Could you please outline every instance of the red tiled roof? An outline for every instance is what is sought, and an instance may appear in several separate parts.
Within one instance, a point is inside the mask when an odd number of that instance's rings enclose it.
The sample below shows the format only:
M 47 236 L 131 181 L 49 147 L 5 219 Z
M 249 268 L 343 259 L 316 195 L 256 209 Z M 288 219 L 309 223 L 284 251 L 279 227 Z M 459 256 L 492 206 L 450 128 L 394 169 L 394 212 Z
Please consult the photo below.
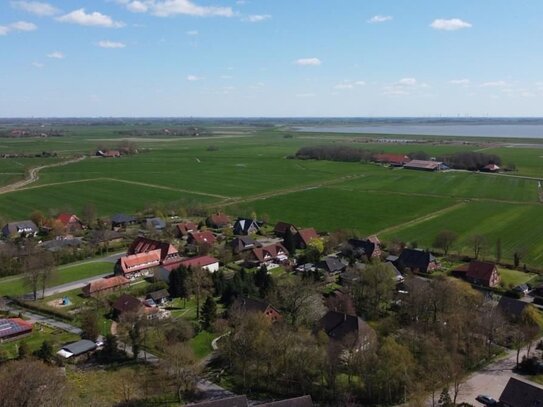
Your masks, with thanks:
M 496 266 L 494 263 L 478 261 L 473 261 L 469 264 L 466 275 L 467 277 L 483 281 L 490 281 L 494 270 Z
M 143 237 L 137 237 L 133 242 L 129 248 L 127 254 L 130 255 L 149 252 L 159 250 L 160 258 L 161 261 L 165 261 L 167 258 L 171 257 L 175 258 L 179 256 L 177 248 L 169 243 L 154 240 Z
M 102 278 L 98 280 L 93 281 L 83 288 L 84 292 L 90 295 L 90 294 L 117 287 L 129 284 L 131 280 L 129 280 L 123 276 L 116 276 L 112 277 L 108 277 Z
M 278 244 L 274 244 L 259 248 L 252 249 L 252 253 L 257 260 L 261 263 L 267 261 L 274 259 L 282 254 L 286 256 L 289 254 L 286 248 L 282 244 L 276 243 Z
M 187 267 L 205 267 L 219 262 L 220 261 L 215 258 L 210 256 L 198 256 L 200 257 L 195 257 L 184 260 L 179 263 L 179 266 Z
M 78 222 L 79 220 L 77 216 L 73 214 L 66 213 L 62 213 L 58 215 L 56 219 L 65 225 L 69 224 L 71 222 Z
M 205 244 L 212 245 L 216 242 L 216 239 L 214 235 L 211 231 L 202 231 L 198 232 L 191 232 L 190 235 L 194 240 L 196 244 L 201 245 Z
M 124 273 L 134 272 L 148 268 L 158 266 L 161 262 L 159 249 L 151 252 L 135 254 L 121 257 L 120 260 L 122 269 Z
M 408 156 L 400 154 L 384 153 L 382 154 L 376 154 L 375 157 L 375 161 L 385 163 L 400 164 L 404 164 L 410 161 L 410 159 Z
M 197 231 L 198 228 L 197 225 L 191 222 L 185 222 L 177 225 L 177 228 L 180 233 L 184 235 L 189 233 L 190 232 Z
M 212 215 L 208 218 L 213 225 L 222 226 L 229 224 L 231 221 L 230 217 L 223 213 L 217 213 Z
M 320 238 L 314 228 L 308 228 L 306 229 L 302 229 L 298 231 L 299 236 L 306 246 L 309 244 L 312 239 Z

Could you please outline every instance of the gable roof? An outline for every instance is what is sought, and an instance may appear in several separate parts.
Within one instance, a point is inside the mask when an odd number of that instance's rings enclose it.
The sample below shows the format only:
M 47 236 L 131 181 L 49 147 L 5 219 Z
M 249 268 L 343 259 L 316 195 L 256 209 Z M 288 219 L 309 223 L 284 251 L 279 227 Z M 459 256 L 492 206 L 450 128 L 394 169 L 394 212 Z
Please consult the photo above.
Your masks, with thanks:
M 80 219 L 74 214 L 66 213 L 62 213 L 57 216 L 56 220 L 60 222 L 65 225 L 67 225 L 70 223 L 81 223 Z
M 365 330 L 371 329 L 368 324 L 359 317 L 355 315 L 349 315 L 341 312 L 333 311 L 328 311 L 320 320 L 319 325 L 332 340 L 341 341 L 349 336 L 353 336 L 356 341 L 360 334 Z
M 256 221 L 252 219 L 244 218 L 238 218 L 234 224 L 233 233 L 237 235 L 246 235 L 250 233 L 252 229 L 257 231 L 261 228 L 261 223 Z
M 280 221 L 278 222 L 277 222 L 274 228 L 274 232 L 275 234 L 284 235 L 287 231 L 290 228 L 294 228 L 292 229 L 297 230 L 296 226 L 293 224 L 285 222 Z
M 178 266 L 187 267 L 193 267 L 191 268 L 198 267 L 204 267 L 217 263 L 219 263 L 219 260 L 213 257 L 209 256 L 198 256 L 200 257 L 195 257 L 186 259 L 181 261 Z
M 443 164 L 442 162 L 423 160 L 412 160 L 410 161 L 404 165 L 404 168 L 417 169 L 435 170 L 440 168 Z
M 282 255 L 288 257 L 288 251 L 283 245 L 279 243 L 275 243 L 267 246 L 253 248 L 251 252 L 256 260 L 262 263 L 276 258 Z
M 327 256 L 318 263 L 318 267 L 323 269 L 330 273 L 340 272 L 346 268 L 345 264 L 341 262 L 339 258 L 332 256 Z
M 83 339 L 82 340 L 68 344 L 62 347 L 62 350 L 66 352 L 65 357 L 78 356 L 93 350 L 97 348 L 97 345 L 92 340 Z
M 239 304 L 242 309 L 247 312 L 254 312 L 263 313 L 270 308 L 274 309 L 278 313 L 280 312 L 276 309 L 269 303 L 263 300 L 244 297 L 239 299 Z
M 19 335 L 22 335 L 32 331 L 33 324 L 20 318 L 9 318 L 7 319 L 0 319 L 0 339 L 6 338 Z
M 530 383 L 511 377 L 503 391 L 499 399 L 500 402 L 513 407 L 534 407 L 543 405 L 543 388 L 534 383 Z
M 176 227 L 179 232 L 183 235 L 185 235 L 189 233 L 190 232 L 197 231 L 198 229 L 197 225 L 192 222 L 182 222 L 184 223 L 177 224 Z
M 410 159 L 407 155 L 390 153 L 383 153 L 379 154 L 376 154 L 373 159 L 377 162 L 385 163 L 398 164 L 404 164 L 410 161 Z
M 121 213 L 120 213 L 113 215 L 111 218 L 112 223 L 121 224 L 127 223 L 131 223 L 136 221 L 136 218 L 133 216 Z
M 313 238 L 314 239 L 319 238 L 319 236 L 314 228 L 305 228 L 307 229 L 302 229 L 298 231 L 298 235 L 301 241 L 307 246 Z
M 39 229 L 33 221 L 29 220 L 21 220 L 23 221 L 10 222 L 5 225 L 2 230 L 4 236 L 9 236 L 14 234 L 23 233 L 37 233 Z
M 207 223 L 211 225 L 211 226 L 222 227 L 228 225 L 231 221 L 230 217 L 223 213 L 219 212 L 211 215 L 207 218 Z
M 313 403 L 310 395 L 303 396 L 284 400 L 283 400 L 266 403 L 260 405 L 260 407 L 312 407 Z
M 201 245 L 207 244 L 209 245 L 213 245 L 216 241 L 216 239 L 214 235 L 211 231 L 207 230 L 203 231 L 190 232 L 189 235 L 192 238 L 196 244 Z
M 474 260 L 469 263 L 466 273 L 466 277 L 479 280 L 486 281 L 490 281 L 494 271 L 496 268 L 496 264 L 489 262 L 478 261 Z
M 167 289 L 162 289 L 149 293 L 148 295 L 151 299 L 155 301 L 160 300 L 164 298 L 168 298 L 169 297 L 169 293 Z
M 130 246 L 127 252 L 128 255 L 150 252 L 159 250 L 160 258 L 161 261 L 179 261 L 180 257 L 179 253 L 176 247 L 167 242 L 164 242 L 146 238 L 140 236 L 135 239 Z
M 161 264 L 160 254 L 160 250 L 153 250 L 155 251 L 134 254 L 126 256 L 121 257 L 118 261 L 124 273 L 129 273 L 138 271 L 150 268 L 155 267 Z
M 121 313 L 132 312 L 138 312 L 143 309 L 144 306 L 142 302 L 135 297 L 127 294 L 123 294 L 113 303 L 112 307 L 117 311 Z
M 431 262 L 435 261 L 435 257 L 429 252 L 418 249 L 409 249 L 405 248 L 401 253 L 398 259 L 398 261 L 402 266 L 407 267 L 415 268 L 426 269 Z
M 364 240 L 360 239 L 349 239 L 348 242 L 351 246 L 359 251 L 363 254 L 369 257 L 371 257 L 374 251 L 376 246 L 374 242 L 373 242 L 368 239 Z
M 112 277 L 107 277 L 92 281 L 87 284 L 83 289 L 84 292 L 89 295 L 98 292 L 130 284 L 130 280 L 122 276 L 110 276 Z

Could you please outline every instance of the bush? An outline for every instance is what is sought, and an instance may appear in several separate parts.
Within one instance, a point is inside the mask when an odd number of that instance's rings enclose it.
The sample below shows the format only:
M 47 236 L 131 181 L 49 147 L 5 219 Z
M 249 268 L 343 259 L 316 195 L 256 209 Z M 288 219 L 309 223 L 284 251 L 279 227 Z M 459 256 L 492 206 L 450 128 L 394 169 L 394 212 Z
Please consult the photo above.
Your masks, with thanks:
M 182 319 L 181 319 L 174 321 L 176 322 L 172 326 L 165 330 L 165 337 L 166 341 L 170 344 L 174 344 L 180 342 L 184 342 L 194 337 L 195 332 L 191 323 Z

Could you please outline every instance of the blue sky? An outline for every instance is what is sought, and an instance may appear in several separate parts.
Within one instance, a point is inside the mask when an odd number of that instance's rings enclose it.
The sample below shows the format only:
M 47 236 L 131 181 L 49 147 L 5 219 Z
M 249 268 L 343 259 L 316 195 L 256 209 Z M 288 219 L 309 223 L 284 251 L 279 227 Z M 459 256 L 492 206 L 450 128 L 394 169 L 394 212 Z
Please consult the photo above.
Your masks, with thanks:
M 58 116 L 467 116 L 543 116 L 543 2 L 539 0 L 335 0 L 94 0 L 2 1 L 0 7 L 0 117 Z

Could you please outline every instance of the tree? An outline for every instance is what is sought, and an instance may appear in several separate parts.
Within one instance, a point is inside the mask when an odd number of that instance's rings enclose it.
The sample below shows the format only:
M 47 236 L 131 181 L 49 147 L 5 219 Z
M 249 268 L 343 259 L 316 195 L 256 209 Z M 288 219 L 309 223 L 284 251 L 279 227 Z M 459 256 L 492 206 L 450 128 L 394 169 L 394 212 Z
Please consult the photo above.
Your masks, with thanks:
M 131 344 L 133 356 L 134 359 L 137 359 L 141 349 L 143 342 L 143 337 L 144 333 L 142 331 L 143 329 L 141 320 L 137 320 L 132 326 L 129 330 L 128 333 Z
M 208 330 L 217 319 L 217 306 L 215 301 L 212 296 L 208 296 L 202 307 L 201 313 L 202 317 L 201 323 L 203 330 Z
M 473 253 L 474 259 L 478 259 L 481 254 L 484 250 L 487 244 L 487 240 L 485 236 L 481 235 L 475 235 L 470 238 L 473 250 Z
M 371 265 L 359 272 L 359 280 L 353 286 L 353 295 L 357 311 L 369 319 L 377 319 L 384 313 L 392 300 L 395 289 L 395 284 L 394 275 L 391 269 L 384 264 L 380 263 L 381 264 Z
M 284 238 L 283 245 L 292 256 L 296 251 L 296 237 L 292 231 L 290 226 L 286 232 Z
M 47 219 L 43 213 L 42 211 L 36 210 L 30 215 L 30 219 L 39 227 L 42 227 L 45 223 Z
M 517 268 L 521 265 L 519 264 L 526 254 L 527 251 L 526 248 L 522 247 L 518 247 L 514 250 L 513 255 L 514 267 Z
M 44 362 L 46 363 L 50 363 L 54 358 L 54 353 L 52 345 L 46 340 L 44 340 L 39 350 L 35 352 L 35 355 Z
M 458 234 L 456 232 L 448 230 L 443 230 L 437 234 L 433 242 L 433 246 L 438 249 L 442 249 L 446 257 L 449 251 L 449 250 L 458 238 Z
M 196 320 L 200 321 L 200 314 L 201 300 L 202 298 L 211 294 L 213 287 L 213 283 L 210 276 L 210 273 L 205 269 L 199 267 L 189 271 L 188 286 L 189 284 L 190 292 L 194 296 L 196 300 Z
M 81 314 L 81 321 L 82 335 L 81 335 L 83 339 L 87 339 L 92 341 L 96 341 L 96 340 L 100 334 L 100 329 L 98 316 L 95 310 L 89 309 L 85 309 Z
M 183 404 L 185 394 L 189 394 L 195 391 L 198 379 L 199 365 L 195 356 L 190 346 L 180 343 L 164 348 L 165 357 L 161 359 L 160 363 L 163 371 L 176 385 L 179 402 Z
M 27 241 L 23 251 L 21 254 L 22 258 L 23 268 L 25 271 L 25 279 L 26 285 L 31 289 L 35 301 L 37 298 L 39 288 L 42 290 L 42 297 L 44 296 L 44 292 L 47 285 L 53 275 L 54 269 L 54 259 L 51 253 L 39 248 L 33 241 Z
M 255 285 L 259 290 L 260 297 L 264 298 L 271 290 L 273 286 L 273 279 L 270 275 L 266 266 L 262 265 L 257 271 L 254 275 L 254 279 Z
M 21 360 L 27 358 L 30 354 L 30 348 L 27 342 L 21 342 L 18 347 L 18 359 Z
M 59 368 L 47 365 L 40 361 L 36 360 L 19 360 L 5 363 L 0 366 L 0 407 L 38 406 L 43 407 L 54 407 L 66 405 L 66 380 L 62 372 Z
M 172 298 L 182 298 L 186 300 L 189 294 L 189 287 L 188 282 L 189 276 L 189 272 L 186 267 L 181 267 L 171 271 L 169 275 L 169 292 Z
M 452 400 L 449 393 L 449 389 L 448 388 L 444 388 L 442 392 L 438 401 L 438 406 L 443 407 L 454 407 L 455 405 Z
M 92 202 L 91 204 L 90 202 L 85 204 L 82 210 L 82 215 L 81 219 L 83 223 L 84 224 L 90 227 L 94 226 L 97 220 L 97 212 L 96 207 Z

